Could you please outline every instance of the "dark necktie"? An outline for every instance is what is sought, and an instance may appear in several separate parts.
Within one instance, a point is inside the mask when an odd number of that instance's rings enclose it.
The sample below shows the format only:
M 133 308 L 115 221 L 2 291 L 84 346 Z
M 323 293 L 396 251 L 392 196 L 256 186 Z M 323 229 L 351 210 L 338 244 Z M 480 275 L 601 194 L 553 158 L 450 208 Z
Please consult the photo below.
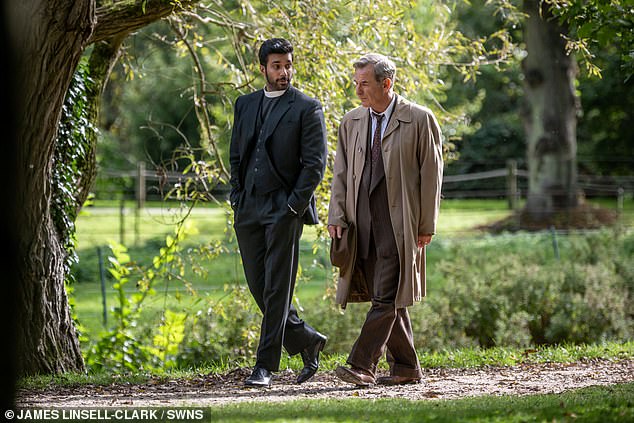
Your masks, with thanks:
M 373 137 L 371 152 L 371 157 L 372 167 L 374 167 L 378 159 L 381 154 L 381 126 L 382 120 L 384 116 L 383 114 L 377 114 L 372 111 L 372 115 L 377 119 L 376 128 Z

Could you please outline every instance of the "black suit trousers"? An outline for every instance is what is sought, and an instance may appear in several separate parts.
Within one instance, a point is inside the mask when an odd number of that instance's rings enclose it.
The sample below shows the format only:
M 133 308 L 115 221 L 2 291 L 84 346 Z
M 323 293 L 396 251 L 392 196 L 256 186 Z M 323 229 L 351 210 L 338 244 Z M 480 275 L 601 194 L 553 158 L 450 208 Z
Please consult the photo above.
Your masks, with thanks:
M 260 338 L 257 353 L 256 366 L 263 367 L 270 371 L 279 371 L 282 345 L 290 355 L 295 355 L 310 345 L 316 332 L 313 328 L 300 319 L 291 302 L 298 268 L 299 243 L 303 228 L 303 218 L 290 214 L 287 204 L 287 194 L 282 188 L 268 193 L 261 194 L 241 192 L 235 212 L 234 226 L 240 250 L 247 283 L 255 301 L 263 314 Z

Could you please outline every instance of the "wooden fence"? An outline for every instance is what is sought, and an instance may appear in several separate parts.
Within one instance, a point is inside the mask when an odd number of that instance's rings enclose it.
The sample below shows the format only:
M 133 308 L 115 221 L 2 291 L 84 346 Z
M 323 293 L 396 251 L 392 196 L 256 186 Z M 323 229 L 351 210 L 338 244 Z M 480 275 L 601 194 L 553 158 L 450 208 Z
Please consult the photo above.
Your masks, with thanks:
M 517 209 L 520 199 L 526 196 L 528 171 L 523 169 L 519 169 L 515 160 L 509 160 L 504 168 L 466 174 L 443 176 L 443 198 L 506 198 L 509 209 Z M 161 170 L 147 170 L 145 162 L 139 162 L 135 171 L 107 170 L 100 171 L 100 178 L 110 179 L 123 178 L 133 181 L 133 195 L 138 208 L 143 208 L 148 198 L 148 193 L 156 195 L 160 192 L 167 192 L 177 184 L 181 184 L 189 178 L 195 178 L 194 174 L 185 174 L 181 172 Z M 634 176 L 613 177 L 606 176 L 578 175 L 578 187 L 588 195 L 616 198 L 618 204 L 622 207 L 624 198 L 634 192 Z M 485 182 L 474 189 L 467 190 L 453 188 L 460 183 L 500 179 L 505 179 L 505 189 L 493 189 Z M 211 192 L 215 197 L 224 198 L 229 194 L 229 187 L 225 185 L 219 185 Z M 124 195 L 118 198 L 130 199 L 129 195 Z M 157 185 L 161 185 L 161 190 L 157 189 Z

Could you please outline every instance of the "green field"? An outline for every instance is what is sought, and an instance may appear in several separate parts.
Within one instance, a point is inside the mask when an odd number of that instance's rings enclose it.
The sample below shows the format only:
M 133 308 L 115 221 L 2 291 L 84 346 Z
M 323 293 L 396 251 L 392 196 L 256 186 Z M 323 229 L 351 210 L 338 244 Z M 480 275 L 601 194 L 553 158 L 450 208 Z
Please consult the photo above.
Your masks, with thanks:
M 99 248 L 101 253 L 106 295 L 105 300 L 107 310 L 115 304 L 116 295 L 112 287 L 113 280 L 107 270 L 110 244 L 114 242 L 126 245 L 133 260 L 146 265 L 164 244 L 165 237 L 174 232 L 174 224 L 182 215 L 179 209 L 158 204 L 151 204 L 139 211 L 135 211 L 134 204 L 129 202 L 123 210 L 108 204 L 86 208 L 78 218 L 76 233 L 79 263 L 73 267 L 74 281 L 75 312 L 89 335 L 98 333 L 104 326 L 103 321 L 104 307 L 100 277 Z M 188 219 L 198 233 L 188 238 L 186 245 L 194 246 L 216 240 L 222 241 L 229 251 L 212 260 L 201 259 L 198 264 L 209 271 L 207 277 L 188 272 L 184 276 L 199 295 L 193 298 L 183 284 L 177 281 L 165 281 L 154 288 L 161 294 L 149 298 L 146 304 L 147 310 L 161 310 L 165 307 L 172 308 L 198 307 L 199 298 L 220 299 L 225 293 L 226 285 L 246 284 L 236 243 L 226 210 L 221 207 L 211 207 L 207 206 L 194 209 Z M 300 303 L 322 297 L 331 282 L 332 269 L 327 257 L 328 240 L 316 232 L 322 228 L 306 225 L 301 242 L 299 277 L 295 293 Z M 506 217 L 509 213 L 504 201 L 456 201 L 450 202 L 439 218 L 439 227 L 444 230 L 436 236 L 438 240 L 459 236 L 472 236 L 478 232 L 472 228 Z M 429 248 L 431 257 L 434 249 L 433 245 Z
M 212 259 L 204 257 L 194 258 L 194 263 L 208 272 L 204 276 L 189 269 L 183 277 L 190 285 L 177 280 L 161 280 L 154 287 L 158 294 L 149 297 L 145 304 L 146 311 L 161 310 L 165 308 L 181 308 L 198 307 L 202 298 L 205 302 L 222 299 L 227 288 L 239 284 L 246 286 L 236 242 L 227 220 L 226 211 L 221 208 L 202 208 L 194 210 L 188 220 L 196 233 L 187 237 L 185 248 L 193 247 L 220 240 L 226 248 L 226 252 Z M 96 334 L 103 326 L 103 299 L 101 286 L 99 248 L 101 251 L 101 260 L 104 275 L 107 310 L 115 304 L 116 294 L 112 287 L 113 279 L 107 270 L 111 243 L 121 243 L 119 210 L 111 208 L 93 208 L 82 214 L 77 223 L 77 248 L 79 263 L 73 267 L 75 310 L 78 317 L 90 334 Z M 133 208 L 124 217 L 125 234 L 122 241 L 128 248 L 132 260 L 143 266 L 148 266 L 152 259 L 165 244 L 165 237 L 174 231 L 174 219 L 170 210 L 157 207 L 148 207 L 135 216 Z M 297 295 L 306 300 L 323 294 L 330 272 L 324 249 L 327 245 L 324 239 L 319 240 L 314 227 L 306 227 L 301 244 L 301 267 Z M 315 255 L 311 254 L 316 244 L 323 248 Z M 190 289 L 194 290 L 197 295 L 192 295 Z
M 165 243 L 165 237 L 174 232 L 174 224 L 181 216 L 179 209 L 161 204 L 151 204 L 137 212 L 132 201 L 122 210 L 115 204 L 99 204 L 84 209 L 77 222 L 76 238 L 79 261 L 73 268 L 74 282 L 73 286 L 74 310 L 88 338 L 92 338 L 111 323 L 104 324 L 104 312 L 116 305 L 116 294 L 112 287 L 114 281 L 107 270 L 110 243 L 122 241 L 128 247 L 131 258 L 141 266 L 147 266 Z M 190 268 L 183 277 L 192 285 L 187 286 L 180 280 L 159 280 L 154 287 L 157 293 L 146 300 L 144 311 L 148 319 L 166 309 L 194 312 L 221 300 L 235 285 L 246 286 L 241 263 L 227 211 L 221 207 L 205 206 L 194 209 L 188 219 L 195 231 L 184 243 L 188 248 L 219 240 L 226 248 L 226 252 L 213 259 L 195 258 L 193 263 L 208 271 L 206 275 L 195 274 Z M 507 235 L 491 236 L 479 231 L 477 227 L 507 217 L 510 213 L 504 200 L 444 200 L 438 223 L 439 230 L 434 242 L 428 248 L 428 289 L 433 291 L 441 281 L 437 274 L 436 263 L 445 258 L 447 245 L 466 244 L 508 249 L 532 249 L 536 246 L 544 251 L 544 257 L 553 257 L 550 234 L 530 235 Z M 320 299 L 332 284 L 332 270 L 327 257 L 328 242 L 323 233 L 323 227 L 307 226 L 301 241 L 300 270 L 295 295 L 299 304 Z M 100 263 L 98 250 L 100 250 L 105 291 L 105 310 L 100 279 Z M 627 200 L 625 223 L 630 221 L 634 202 Z M 558 241 L 565 246 L 565 238 Z M 567 254 L 563 246 L 561 254 Z M 112 319 L 107 312 L 105 318 Z
M 522 397 L 510 396 L 485 396 L 455 400 L 423 401 L 411 401 L 403 399 L 381 399 L 373 400 L 361 399 L 296 401 L 277 404 L 240 404 L 211 408 L 210 421 L 237 422 L 382 422 L 444 422 L 449 423 L 472 422 L 592 422 L 600 423 L 617 422 L 630 422 L 634 420 L 634 408 L 631 399 L 634 395 L 634 383 L 606 387 L 594 387 L 572 391 L 557 395 L 535 395 Z

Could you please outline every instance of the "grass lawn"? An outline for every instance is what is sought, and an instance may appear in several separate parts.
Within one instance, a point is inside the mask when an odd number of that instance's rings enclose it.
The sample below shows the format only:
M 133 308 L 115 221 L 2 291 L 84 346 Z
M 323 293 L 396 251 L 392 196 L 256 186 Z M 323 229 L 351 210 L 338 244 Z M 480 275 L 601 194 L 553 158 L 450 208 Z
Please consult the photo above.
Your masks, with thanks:
M 226 251 L 213 259 L 203 256 L 194 257 L 193 262 L 207 273 L 196 273 L 190 265 L 182 278 L 190 283 L 189 287 L 177 280 L 162 280 L 154 287 L 158 293 L 147 299 L 144 307 L 149 314 L 157 313 L 166 308 L 190 310 L 204 308 L 209 302 L 218 301 L 236 284 L 246 285 L 236 241 L 228 222 L 229 217 L 224 209 L 217 207 L 202 207 L 193 211 L 188 220 L 195 230 L 195 234 L 189 235 L 184 244 L 186 248 L 193 248 L 216 241 L 221 241 Z M 112 286 L 114 280 L 107 270 L 109 257 L 112 253 L 107 245 L 121 242 L 119 230 L 121 219 L 119 209 L 95 207 L 89 209 L 80 216 L 77 222 L 77 250 L 79 263 L 73 267 L 75 312 L 89 335 L 98 333 L 103 327 L 103 299 L 100 278 L 100 253 L 105 285 L 105 301 L 107 310 L 116 305 L 116 293 Z M 125 212 L 123 219 L 124 232 L 123 239 L 132 260 L 143 266 L 148 266 L 161 247 L 165 246 L 165 237 L 174 232 L 174 210 L 150 206 L 143 210 L 136 217 L 133 209 Z M 305 227 L 301 243 L 301 258 L 296 294 L 305 300 L 323 295 L 330 279 L 330 266 L 327 259 L 326 240 L 318 238 L 315 227 Z M 317 253 L 312 254 L 316 244 L 322 247 Z M 190 288 L 195 291 L 197 295 L 191 296 Z
M 586 388 L 557 395 L 539 395 L 522 397 L 506 396 L 484 396 L 455 400 L 413 401 L 397 399 L 384 399 L 370 400 L 362 399 L 297 401 L 284 403 L 240 404 L 210 408 L 210 421 L 235 422 L 401 422 L 444 422 L 448 423 L 473 422 L 592 422 L 602 423 L 634 421 L 634 383 L 605 387 Z
M 132 260 L 143 266 L 148 266 L 161 247 L 165 245 L 165 237 L 174 232 L 174 224 L 181 216 L 177 208 L 158 203 L 148 203 L 145 209 L 136 212 L 132 202 L 127 202 L 122 214 L 117 204 L 97 204 L 84 209 L 77 221 L 76 239 L 79 262 L 73 267 L 75 312 L 89 339 L 104 329 L 104 301 L 100 279 L 100 253 L 103 270 L 106 311 L 116 305 L 116 294 L 112 287 L 113 279 L 108 272 L 109 243 L 122 241 L 128 248 Z M 197 295 L 192 296 L 188 287 L 178 280 L 160 280 L 155 287 L 157 294 L 149 298 L 143 307 L 149 320 L 166 309 L 194 311 L 205 308 L 219 300 L 236 284 L 246 286 L 241 263 L 227 211 L 221 207 L 206 205 L 194 209 L 188 219 L 197 232 L 184 242 L 190 248 L 219 240 L 227 250 L 214 259 L 199 257 L 193 259 L 194 264 L 207 271 L 206 275 L 195 273 L 191 265 L 183 275 Z M 546 260 L 552 257 L 552 241 L 549 234 L 517 236 L 513 235 L 488 236 L 475 228 L 506 217 L 510 214 L 505 200 L 471 200 L 444 200 L 438 223 L 439 232 L 428 250 L 428 290 L 441 283 L 435 264 L 446 256 L 446 246 L 453 243 L 490 244 L 490 248 L 508 251 L 515 249 L 539 249 Z M 324 227 L 306 226 L 301 242 L 300 269 L 295 294 L 300 304 L 321 298 L 332 283 L 332 270 L 328 258 L 328 242 L 323 233 L 317 233 Z M 628 199 L 624 206 L 624 221 L 629 221 L 634 210 L 634 201 Z M 566 254 L 565 239 L 560 239 L 562 256 Z
M 78 219 L 76 232 L 79 263 L 73 267 L 75 311 L 88 336 L 99 333 L 104 327 L 104 311 L 102 291 L 100 280 L 100 253 L 105 284 L 105 302 L 107 311 L 116 304 L 116 294 L 112 287 L 113 279 L 107 270 L 110 243 L 122 243 L 127 246 L 132 260 L 147 266 L 165 243 L 165 237 L 174 232 L 174 224 L 181 216 L 177 208 L 169 208 L 160 204 L 150 204 L 138 213 L 130 201 L 122 211 L 116 207 L 104 207 L 99 205 L 85 209 Z M 201 256 L 195 263 L 208 271 L 207 275 L 199 275 L 190 270 L 186 272 L 184 277 L 199 295 L 193 298 L 186 287 L 179 281 L 162 281 L 155 287 L 158 294 L 148 299 L 145 307 L 148 313 L 157 313 L 165 308 L 190 310 L 203 307 L 210 301 L 218 300 L 235 284 L 246 285 L 234 235 L 229 222 L 230 217 L 222 207 L 197 207 L 188 219 L 198 233 L 188 237 L 186 245 L 195 246 L 218 240 L 227 247 L 227 252 L 211 260 Z M 306 226 L 300 245 L 300 266 L 295 294 L 300 303 L 320 298 L 331 284 L 332 270 L 328 257 L 329 243 L 315 226 Z M 447 229 L 437 239 L 478 233 L 472 228 L 505 217 L 509 212 L 504 201 L 488 201 L 484 202 L 456 200 L 440 217 L 439 226 Z M 434 260 L 434 246 L 429 248 L 430 262 Z

